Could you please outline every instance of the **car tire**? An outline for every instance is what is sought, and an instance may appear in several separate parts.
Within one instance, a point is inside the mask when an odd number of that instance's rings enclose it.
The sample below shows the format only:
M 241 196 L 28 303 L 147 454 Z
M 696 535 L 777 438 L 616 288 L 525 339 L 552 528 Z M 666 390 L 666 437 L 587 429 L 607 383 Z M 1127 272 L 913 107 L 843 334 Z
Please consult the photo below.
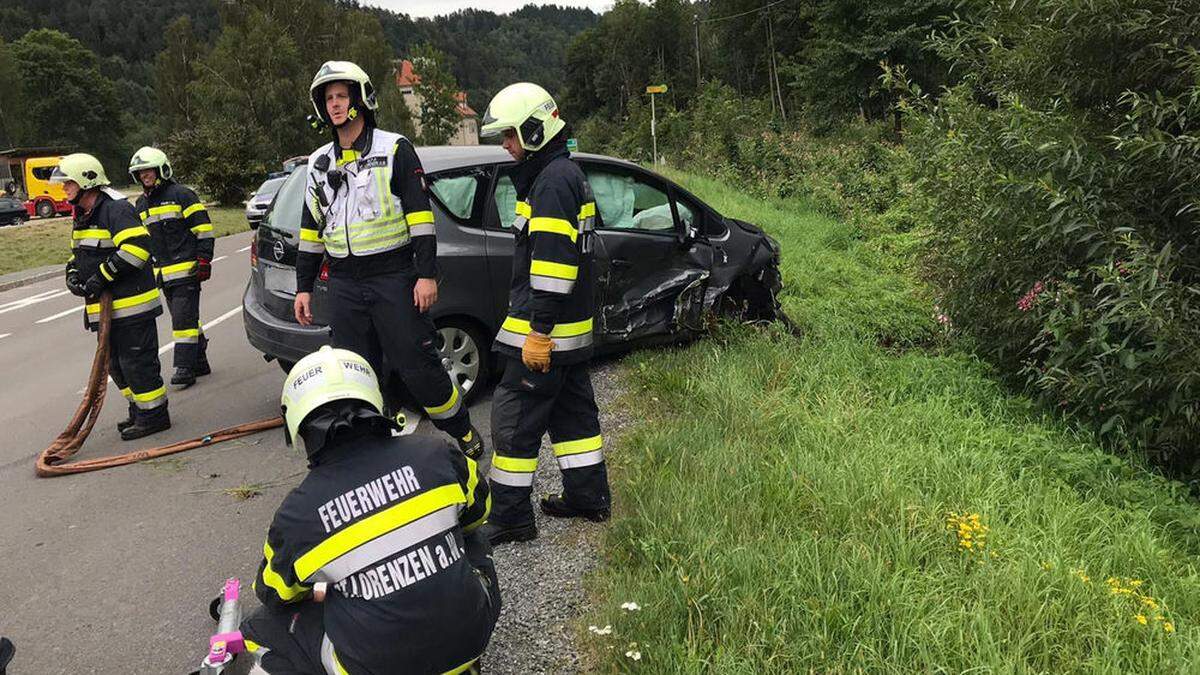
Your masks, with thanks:
M 44 218 L 49 218 L 54 216 L 56 212 L 54 203 L 48 200 L 38 201 L 36 208 L 36 212 L 39 217 Z
M 463 393 L 465 402 L 471 403 L 478 399 L 485 389 L 491 374 L 492 358 L 489 341 L 485 339 L 478 325 L 469 320 L 458 317 L 449 317 L 436 322 L 436 344 L 443 366 Z
M 281 359 L 276 359 L 275 358 L 276 362 L 285 374 L 289 374 L 292 369 L 295 365 L 295 362 L 293 362 Z

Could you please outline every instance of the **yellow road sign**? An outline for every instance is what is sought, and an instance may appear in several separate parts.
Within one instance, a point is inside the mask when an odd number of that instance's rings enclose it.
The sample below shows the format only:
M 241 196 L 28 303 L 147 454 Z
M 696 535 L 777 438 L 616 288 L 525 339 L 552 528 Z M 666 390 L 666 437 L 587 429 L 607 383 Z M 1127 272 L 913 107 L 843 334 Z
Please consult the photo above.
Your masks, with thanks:
M 668 89 L 667 85 L 663 84 L 664 85 L 655 85 L 646 87 L 646 94 L 661 94 L 666 93 Z

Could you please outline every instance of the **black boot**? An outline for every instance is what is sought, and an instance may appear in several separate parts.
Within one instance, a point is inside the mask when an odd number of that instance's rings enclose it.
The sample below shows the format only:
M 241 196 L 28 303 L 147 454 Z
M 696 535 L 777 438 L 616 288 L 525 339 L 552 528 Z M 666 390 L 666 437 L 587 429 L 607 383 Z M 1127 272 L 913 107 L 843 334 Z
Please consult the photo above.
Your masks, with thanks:
M 593 522 L 603 522 L 609 519 L 611 511 L 607 508 L 593 509 L 584 509 L 571 504 L 560 494 L 546 496 L 540 500 L 540 506 L 543 513 L 550 516 L 560 518 L 583 518 Z
M 138 411 L 134 424 L 121 432 L 121 439 L 127 441 L 142 438 L 169 429 L 171 425 L 169 413 L 165 404 L 151 411 Z
M 0 637 L 0 675 L 5 675 L 8 664 L 10 663 L 15 653 L 15 648 L 13 644 L 8 638 Z
M 181 385 L 184 389 L 196 383 L 196 373 L 192 368 L 180 366 L 176 368 L 171 379 L 171 385 Z
M 211 374 L 211 369 L 207 357 L 207 350 L 208 338 L 202 335 L 200 339 L 197 361 L 194 370 L 196 376 L 205 376 Z
M 477 461 L 483 456 L 485 449 L 483 438 L 474 426 L 472 425 L 467 435 L 457 440 L 460 451 L 466 456 Z
M 493 546 L 509 542 L 518 542 L 531 541 L 537 537 L 537 531 L 536 524 L 532 522 L 521 525 L 504 525 L 499 523 L 489 522 L 483 525 L 481 530 Z
M 117 428 L 119 432 L 123 432 L 127 428 L 133 425 L 135 422 L 137 411 L 137 407 L 133 402 L 129 402 L 128 407 L 128 418 L 117 423 Z

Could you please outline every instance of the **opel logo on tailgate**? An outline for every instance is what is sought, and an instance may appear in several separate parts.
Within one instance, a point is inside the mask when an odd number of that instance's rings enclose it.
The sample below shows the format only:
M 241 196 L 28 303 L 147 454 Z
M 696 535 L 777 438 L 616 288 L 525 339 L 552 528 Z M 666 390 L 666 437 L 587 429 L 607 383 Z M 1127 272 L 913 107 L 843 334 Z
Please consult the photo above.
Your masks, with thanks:
M 285 249 L 283 243 L 280 241 L 276 241 L 272 249 L 274 257 L 276 261 L 282 261 L 284 257 L 285 253 Z

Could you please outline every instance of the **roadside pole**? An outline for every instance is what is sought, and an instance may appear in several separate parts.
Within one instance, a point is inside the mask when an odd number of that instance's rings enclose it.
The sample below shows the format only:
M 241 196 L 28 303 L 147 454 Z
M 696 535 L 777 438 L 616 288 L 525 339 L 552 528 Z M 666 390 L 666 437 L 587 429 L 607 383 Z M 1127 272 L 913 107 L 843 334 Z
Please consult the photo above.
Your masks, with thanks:
M 651 126 L 653 162 L 654 166 L 658 166 L 657 155 L 656 122 L 655 95 L 666 93 L 668 89 L 667 84 L 647 86 L 646 93 L 650 95 L 651 100 L 652 114 Z

